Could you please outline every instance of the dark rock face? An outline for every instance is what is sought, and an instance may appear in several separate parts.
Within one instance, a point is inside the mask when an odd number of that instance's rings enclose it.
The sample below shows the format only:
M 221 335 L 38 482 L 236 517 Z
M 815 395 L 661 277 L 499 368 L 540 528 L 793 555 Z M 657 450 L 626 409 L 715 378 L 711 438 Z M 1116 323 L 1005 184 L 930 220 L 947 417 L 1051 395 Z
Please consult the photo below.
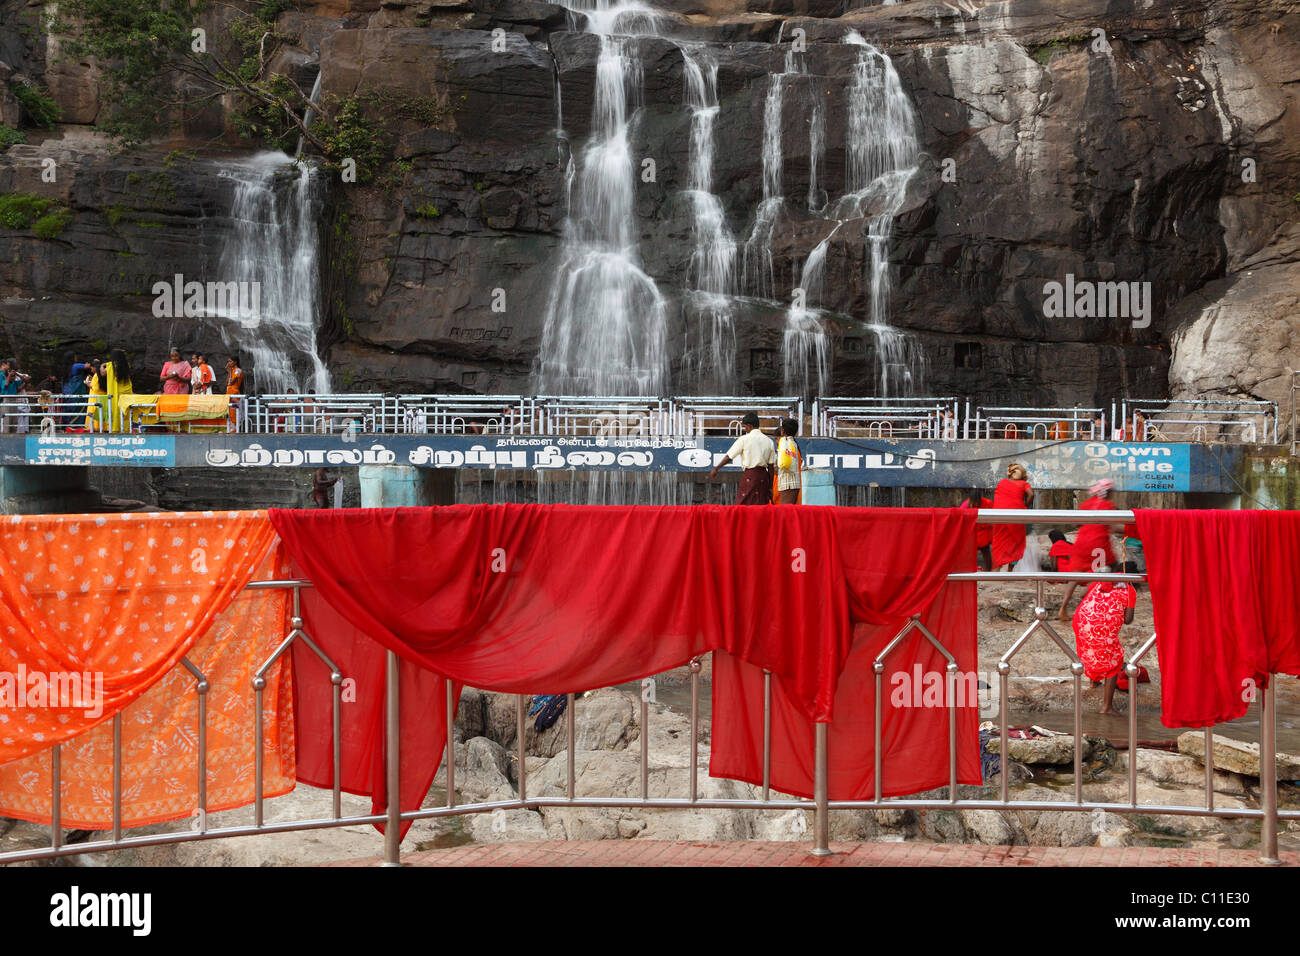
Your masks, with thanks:
M 1300 61 L 1300 24 L 1280 0 L 1244 6 L 1217 0 L 1177 0 L 1161 5 L 1097 0 L 1024 0 L 1015 4 L 913 2 L 845 9 L 840 0 L 672 0 L 663 4 L 667 35 L 632 39 L 641 68 L 641 106 L 630 133 L 633 157 L 654 160 L 654 178 L 636 186 L 640 258 L 670 305 L 669 342 L 688 343 L 693 333 L 688 274 L 693 239 L 687 188 L 691 133 L 682 44 L 705 42 L 719 66 L 713 186 L 739 245 L 750 235 L 761 188 L 764 101 L 791 42 L 806 42 L 807 74 L 788 79 L 782 122 L 784 207 L 772 243 L 774 295 L 736 303 L 736 384 L 742 391 L 780 391 L 783 316 L 808 254 L 837 224 L 806 209 L 811 175 L 810 121 L 815 104 L 826 120 L 817 184 L 833 200 L 845 191 L 848 100 L 858 49 L 841 41 L 852 28 L 889 53 L 916 112 L 923 159 L 893 226 L 891 323 L 912 333 L 928 359 L 925 393 L 967 395 L 987 404 L 1106 404 L 1119 393 L 1165 394 L 1175 327 L 1214 303 L 1245 262 L 1295 263 L 1295 246 L 1270 239 L 1286 221 L 1300 163 L 1300 95 L 1289 81 Z M 581 32 L 582 15 L 532 0 L 333 0 L 303 4 L 280 23 L 298 42 L 284 57 L 296 77 L 321 69 L 324 92 L 398 91 L 432 99 L 445 111 L 436 128 L 387 116 L 405 170 L 395 188 L 333 184 L 332 209 L 344 211 L 350 259 L 323 263 L 328 275 L 347 273 L 344 294 L 325 324 L 335 388 L 527 393 L 562 247 L 570 157 L 579 162 L 591 127 L 600 37 Z M 141 286 L 174 273 L 211 269 L 229 198 L 215 157 L 168 165 L 164 149 L 123 159 L 74 134 L 0 154 L 0 188 L 57 196 L 77 211 L 72 225 L 54 241 L 0 228 L 0 347 L 41 361 L 69 343 L 123 342 L 156 364 L 175 329 L 150 314 Z M 869 248 L 860 219 L 843 224 L 829 242 L 822 302 L 834 330 L 833 392 L 874 395 L 878 377 L 875 339 L 866 328 Z M 1151 283 L 1152 319 L 1047 317 L 1044 285 L 1067 278 Z M 44 71 L 43 48 L 0 28 L 0 58 L 15 68 Z M 72 170 L 55 184 L 40 183 L 38 160 L 61 148 Z M 682 344 L 674 346 L 675 388 L 691 388 Z M 153 195 L 138 187 L 161 175 L 172 186 Z M 1257 163 L 1259 180 L 1243 181 L 1242 159 Z M 1238 302 L 1285 301 L 1266 290 Z

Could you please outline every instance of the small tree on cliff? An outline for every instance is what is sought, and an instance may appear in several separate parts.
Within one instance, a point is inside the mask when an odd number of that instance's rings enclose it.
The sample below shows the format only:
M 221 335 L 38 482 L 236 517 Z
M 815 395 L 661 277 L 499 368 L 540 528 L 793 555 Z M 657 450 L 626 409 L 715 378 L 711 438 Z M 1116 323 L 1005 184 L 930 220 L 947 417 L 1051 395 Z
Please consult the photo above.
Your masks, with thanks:
M 59 37 L 66 54 L 79 59 L 91 58 L 101 66 L 105 81 L 102 97 L 104 112 L 98 125 L 124 143 L 134 144 L 168 131 L 180 110 L 202 108 L 232 96 L 239 105 L 233 119 L 241 134 L 292 152 L 299 137 L 327 160 L 355 159 L 361 179 L 368 179 L 385 155 L 382 132 L 362 116 L 353 99 L 327 98 L 315 104 L 292 76 L 269 69 L 274 51 L 289 39 L 276 28 L 277 17 L 292 5 L 288 0 L 262 0 L 238 5 L 197 0 L 61 0 L 49 18 L 49 31 Z

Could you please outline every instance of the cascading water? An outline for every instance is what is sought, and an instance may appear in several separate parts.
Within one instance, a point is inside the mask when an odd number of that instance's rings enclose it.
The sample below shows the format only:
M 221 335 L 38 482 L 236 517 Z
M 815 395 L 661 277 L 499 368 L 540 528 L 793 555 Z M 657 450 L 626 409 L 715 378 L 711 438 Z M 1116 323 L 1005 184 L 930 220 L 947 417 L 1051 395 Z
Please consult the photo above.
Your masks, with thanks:
M 310 164 L 295 165 L 285 153 L 267 151 L 223 168 L 221 175 L 235 181 L 231 212 L 232 228 L 220 258 L 219 281 L 257 284 L 259 308 L 252 317 L 229 311 L 211 313 L 222 321 L 220 325 L 224 343 L 243 357 L 259 392 L 282 393 L 288 390 L 330 392 L 329 374 L 317 351 L 316 335 L 319 309 L 320 227 L 323 199 L 321 178 Z
M 653 30 L 659 17 L 653 9 L 636 3 L 611 3 L 598 0 L 592 4 L 570 3 L 569 8 L 585 13 L 589 31 L 600 36 L 591 136 L 574 165 L 563 251 L 546 313 L 535 381 L 539 392 L 556 394 L 633 395 L 663 394 L 668 383 L 667 308 L 654 280 L 642 268 L 639 250 L 639 229 L 635 218 L 636 170 L 629 144 L 642 93 L 642 74 L 634 35 Z
M 889 325 L 892 277 L 887 256 L 894 218 L 905 201 L 908 184 L 919 168 L 920 147 L 916 136 L 915 114 L 890 58 L 851 30 L 845 41 L 861 47 L 850 92 L 850 104 L 846 146 L 846 192 L 836 212 L 836 218 L 864 218 L 863 236 L 869 248 L 868 275 L 868 326 L 875 338 L 880 372 L 879 387 L 881 396 L 913 394 L 924 375 L 923 355 L 912 339 Z
M 861 47 L 849 93 L 849 113 L 846 131 L 846 191 L 829 212 L 837 224 L 808 257 L 802 277 L 803 304 L 796 303 L 788 312 L 783 348 L 786 387 L 807 395 L 812 380 L 811 366 L 815 359 L 819 388 L 826 393 L 830 350 L 822 322 L 812 310 L 820 301 L 821 278 L 829 240 L 846 222 L 861 221 L 861 234 L 868 249 L 864 280 L 868 291 L 867 329 L 874 335 L 879 366 L 878 395 L 884 396 L 913 394 L 924 380 L 924 357 L 912 338 L 889 325 L 889 305 L 893 288 L 887 252 L 894 218 L 905 201 L 908 183 L 919 168 L 919 150 L 914 113 L 890 58 L 851 30 L 844 42 Z
M 687 351 L 696 355 L 694 372 L 697 384 L 709 384 L 713 390 L 726 394 L 735 389 L 735 340 L 732 305 L 736 252 L 736 243 L 727 224 L 721 200 L 712 192 L 712 172 L 714 152 L 714 123 L 720 109 L 717 97 L 717 63 L 703 47 L 683 43 L 686 103 L 691 112 L 691 128 L 688 188 L 684 194 L 692 209 L 693 250 L 687 279 L 688 335 L 695 339 L 696 347 Z
M 784 207 L 783 177 L 784 167 L 782 136 L 782 116 L 785 86 L 787 77 L 804 73 L 803 55 L 791 49 L 786 52 L 784 72 L 770 76 L 764 108 L 762 159 L 762 198 L 755 212 L 755 221 L 744 249 L 744 271 L 743 282 L 745 289 L 760 297 L 775 298 L 776 292 L 771 246 L 779 215 Z
M 826 257 L 831 239 L 840 227 L 839 223 L 812 251 L 804 264 L 795 300 L 788 312 L 782 345 L 784 393 L 790 395 L 806 396 L 815 377 L 819 395 L 828 395 L 830 390 L 830 341 L 822 321 L 811 304 L 822 300 Z

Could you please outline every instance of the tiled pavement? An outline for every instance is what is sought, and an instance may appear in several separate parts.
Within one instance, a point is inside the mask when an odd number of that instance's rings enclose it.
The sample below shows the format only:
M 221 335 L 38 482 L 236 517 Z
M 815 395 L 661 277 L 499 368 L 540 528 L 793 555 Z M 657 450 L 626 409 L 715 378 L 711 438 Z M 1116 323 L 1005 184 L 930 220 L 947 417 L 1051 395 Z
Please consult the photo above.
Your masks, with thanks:
M 988 846 L 917 843 L 832 844 L 833 856 L 813 857 L 806 842 L 744 842 L 696 843 L 632 839 L 628 840 L 575 841 L 474 844 L 402 855 L 402 863 L 409 866 L 714 866 L 774 867 L 779 866 L 1000 866 L 1219 867 L 1260 865 L 1258 850 L 1212 849 Z M 377 857 L 330 864 L 337 866 L 367 866 L 379 863 Z M 1300 866 L 1300 852 L 1282 852 L 1283 864 Z

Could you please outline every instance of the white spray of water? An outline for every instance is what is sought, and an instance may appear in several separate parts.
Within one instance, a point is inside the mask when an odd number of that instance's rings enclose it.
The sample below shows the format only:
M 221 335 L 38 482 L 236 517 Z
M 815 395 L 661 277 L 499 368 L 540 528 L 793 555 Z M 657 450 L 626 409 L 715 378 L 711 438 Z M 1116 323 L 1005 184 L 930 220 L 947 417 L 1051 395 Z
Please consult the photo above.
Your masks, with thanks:
M 708 375 L 714 389 L 726 394 L 735 389 L 735 337 L 732 302 L 737 244 L 728 227 L 722 201 L 712 192 L 712 172 L 714 156 L 714 125 L 720 109 L 717 97 L 717 63 L 703 46 L 683 45 L 686 103 L 692 114 L 688 188 L 685 193 L 692 210 L 693 249 L 688 275 L 687 305 L 694 323 L 695 354 L 695 378 L 702 383 Z
M 535 378 L 540 391 L 553 393 L 621 395 L 662 394 L 667 384 L 666 303 L 653 279 L 642 267 L 635 209 L 637 170 L 630 148 L 632 128 L 641 99 L 643 78 L 634 35 L 655 30 L 662 17 L 654 9 L 639 3 L 610 3 L 605 0 L 574 0 L 568 8 L 586 14 L 589 31 L 600 36 L 591 136 L 571 169 L 569 216 L 565 225 L 563 252 L 548 304 Z
M 859 221 L 868 251 L 864 277 L 868 291 L 867 325 L 875 339 L 879 367 L 878 394 L 883 396 L 912 394 L 924 376 L 924 357 L 913 339 L 888 324 L 893 282 L 887 256 L 894 218 L 905 203 L 908 183 L 918 170 L 920 150 L 916 134 L 916 117 L 890 58 L 853 31 L 844 40 L 860 49 L 849 94 L 849 114 L 846 129 L 846 192 L 832 207 L 831 214 L 838 224 L 810 255 L 804 269 L 805 308 L 788 310 L 782 362 L 787 372 L 787 389 L 795 388 L 806 394 L 810 388 L 812 359 L 817 358 L 818 384 L 824 394 L 827 386 L 822 373 L 822 355 L 829 364 L 829 348 L 822 322 L 811 306 L 820 305 L 820 277 L 830 239 L 845 222 Z M 809 289 L 810 276 L 817 279 L 817 292 Z
M 248 319 L 235 314 L 222 316 L 221 331 L 226 345 L 247 357 L 257 391 L 282 393 L 290 389 L 322 393 L 331 391 L 328 372 L 319 356 L 316 339 L 320 301 L 320 225 L 323 200 L 320 177 L 315 168 L 305 163 L 295 167 L 286 153 L 263 152 L 223 168 L 221 175 L 236 181 L 231 212 L 232 231 L 220 259 L 220 281 L 260 284 L 260 314 Z

